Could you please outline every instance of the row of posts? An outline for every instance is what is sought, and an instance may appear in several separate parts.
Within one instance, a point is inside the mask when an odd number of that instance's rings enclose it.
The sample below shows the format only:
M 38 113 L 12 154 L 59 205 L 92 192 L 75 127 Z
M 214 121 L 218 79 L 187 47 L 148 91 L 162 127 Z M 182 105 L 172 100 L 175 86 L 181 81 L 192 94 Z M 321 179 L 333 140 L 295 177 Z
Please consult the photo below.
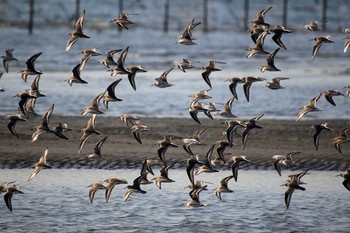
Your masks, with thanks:
M 32 34 L 33 30 L 34 20 L 34 6 L 35 0 L 29 0 L 29 10 L 28 33 Z M 203 13 L 202 22 L 203 26 L 202 29 L 205 33 L 209 30 L 208 21 L 208 0 L 203 0 Z M 170 2 L 169 0 L 165 0 L 164 6 L 164 10 L 163 31 L 166 32 L 169 30 L 169 14 Z M 244 26 L 243 30 L 248 30 L 249 26 L 249 18 L 250 20 L 249 12 L 250 0 L 244 0 L 244 16 L 243 18 L 244 22 Z M 327 1 L 329 0 L 322 0 L 322 29 L 326 31 L 327 14 L 327 10 L 328 6 Z M 282 25 L 287 27 L 288 4 L 288 0 L 283 0 L 283 4 Z M 80 15 L 80 0 L 75 0 L 75 10 L 76 8 L 75 15 L 76 19 L 78 19 Z M 123 10 L 123 5 L 124 0 L 118 0 L 119 13 L 125 12 Z M 121 28 L 118 29 L 121 30 Z

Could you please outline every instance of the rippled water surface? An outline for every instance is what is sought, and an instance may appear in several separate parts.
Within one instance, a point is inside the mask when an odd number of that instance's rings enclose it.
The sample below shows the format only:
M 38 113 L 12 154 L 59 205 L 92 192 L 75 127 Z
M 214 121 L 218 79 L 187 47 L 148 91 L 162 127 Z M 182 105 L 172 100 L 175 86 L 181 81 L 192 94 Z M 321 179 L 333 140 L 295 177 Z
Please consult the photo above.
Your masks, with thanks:
M 122 201 L 125 185 L 116 186 L 113 191 L 109 203 L 105 203 L 103 190 L 97 190 L 93 204 L 89 204 L 87 185 L 111 177 L 125 178 L 129 184 L 139 175 L 139 170 L 93 170 L 61 169 L 43 170 L 30 182 L 26 181 L 32 171 L 28 169 L 2 169 L 0 173 L 2 181 L 16 180 L 24 194 L 15 194 L 12 199 L 13 212 L 8 211 L 4 203 L 0 203 L 1 221 L 0 232 L 114 232 L 118 231 L 129 232 L 177 232 L 181 231 L 192 232 L 348 232 L 350 215 L 347 204 L 350 200 L 349 192 L 342 186 L 342 177 L 334 177 L 340 172 L 312 171 L 304 178 L 306 191 L 295 191 L 292 198 L 290 208 L 286 210 L 284 200 L 285 187 L 281 185 L 288 175 L 297 173 L 299 171 L 285 171 L 280 178 L 275 171 L 240 170 L 238 182 L 230 181 L 229 186 L 235 193 L 222 193 L 222 202 L 216 198 L 212 190 L 218 185 L 220 180 L 231 173 L 230 171 L 221 171 L 215 174 L 199 174 L 196 179 L 208 182 L 208 190 L 201 193 L 200 201 L 208 206 L 199 208 L 185 207 L 184 202 L 190 199 L 188 194 L 189 190 L 184 188 L 189 182 L 184 169 L 169 169 L 169 176 L 176 182 L 163 184 L 161 191 L 153 184 L 142 186 L 146 194 L 132 194 L 127 202 Z

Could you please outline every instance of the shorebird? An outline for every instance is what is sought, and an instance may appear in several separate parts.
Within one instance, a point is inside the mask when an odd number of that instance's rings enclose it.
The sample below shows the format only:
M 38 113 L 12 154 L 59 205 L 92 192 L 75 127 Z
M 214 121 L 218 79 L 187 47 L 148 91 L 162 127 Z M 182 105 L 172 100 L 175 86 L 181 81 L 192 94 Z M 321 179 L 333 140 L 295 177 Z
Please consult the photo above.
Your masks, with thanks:
M 122 13 L 120 13 L 118 17 L 119 18 L 114 18 L 114 19 L 109 22 L 111 22 L 118 26 L 127 30 L 129 30 L 128 26 L 126 25 L 131 25 L 135 24 L 135 23 L 129 20 L 129 16 L 132 15 L 137 15 L 139 14 Z
M 80 61 L 80 66 L 79 68 L 80 72 L 84 68 L 86 63 L 89 59 L 89 58 L 93 56 L 97 56 L 102 55 L 101 53 L 97 52 L 96 48 L 90 48 L 92 49 L 83 50 L 79 52 L 83 55 Z
M 195 93 L 190 96 L 191 97 L 190 104 L 191 105 L 192 105 L 196 104 L 199 100 L 208 99 L 212 98 L 212 97 L 208 95 L 208 92 L 212 89 L 207 89 L 209 90 L 202 90 L 197 93 Z
M 205 157 L 203 164 L 198 167 L 195 173 L 195 175 L 198 175 L 202 173 L 203 172 L 207 173 L 211 173 L 218 172 L 218 170 L 214 169 L 211 165 L 211 158 L 215 145 L 214 143 L 211 148 L 208 151 Z
M 82 137 L 80 139 L 78 155 L 80 155 L 81 152 L 87 140 L 91 134 L 94 134 L 101 135 L 101 132 L 97 131 L 95 128 L 96 114 L 93 114 L 92 116 L 87 123 L 87 126 L 81 130 L 83 133 Z
M 5 196 L 4 194 L 4 199 L 7 207 L 12 213 L 12 198 L 13 194 L 17 193 L 22 194 L 24 193 L 20 190 L 19 191 L 18 185 L 17 187 L 14 183 L 12 186 L 7 186 L 5 187 L 6 191 Z
M 262 31 L 256 39 L 255 44 L 255 46 L 253 47 L 248 48 L 246 56 L 248 59 L 257 54 L 263 55 L 270 54 L 270 53 L 264 50 L 263 45 L 264 47 L 264 43 L 265 37 L 270 33 L 267 28 L 266 30 Z
M 157 176 L 152 179 L 152 180 L 156 185 L 160 190 L 161 188 L 161 184 L 164 183 L 168 183 L 175 182 L 175 181 L 169 178 L 168 175 L 168 170 L 176 163 L 173 163 L 169 165 L 163 165 L 160 169 L 160 176 Z
M 117 50 L 112 50 L 108 52 L 105 53 L 106 56 L 107 57 L 101 60 L 99 60 L 99 62 L 109 69 L 110 69 L 110 65 L 117 65 L 117 63 L 115 62 L 113 57 L 115 53 L 117 53 L 123 50 L 121 49 L 115 49 Z
M 138 65 L 136 66 L 131 66 L 127 67 L 127 71 L 129 72 L 128 75 L 128 79 L 130 84 L 135 91 L 136 91 L 136 85 L 135 81 L 136 73 L 143 72 L 143 73 L 148 71 L 143 67 Z
M 252 23 L 252 25 L 249 29 L 248 32 L 250 32 L 250 34 L 251 38 L 255 45 L 257 43 L 257 39 L 263 32 L 267 31 L 268 27 L 265 26 Z
M 39 116 L 39 114 L 37 114 L 35 110 L 35 106 L 36 100 L 38 98 L 28 98 L 25 105 L 25 111 L 27 114 L 28 118 L 30 118 L 30 116 L 34 116 L 35 117 Z
M 43 155 L 40 157 L 39 162 L 35 164 L 35 168 L 28 180 L 29 181 L 44 168 L 45 169 L 51 169 L 52 167 L 48 165 L 47 166 L 46 160 L 48 153 L 48 148 L 46 148 Z
M 313 61 L 316 56 L 321 46 L 325 43 L 334 43 L 334 41 L 330 40 L 330 36 L 318 36 L 320 37 L 316 37 L 310 40 L 314 40 L 315 42 L 315 43 L 312 50 L 312 59 Z
M 128 75 L 129 75 L 129 71 L 125 68 L 125 60 L 128 53 L 129 47 L 129 46 L 125 49 L 124 49 L 118 58 L 117 62 L 116 63 L 116 67 L 109 70 L 107 71 L 111 71 L 111 76 L 115 76 L 119 74 Z
M 320 137 L 322 131 L 324 130 L 333 131 L 332 129 L 327 126 L 327 123 L 320 123 L 322 124 L 312 125 L 312 128 L 316 129 L 315 130 L 313 134 L 313 139 L 316 151 L 318 150 Z
M 228 141 L 224 140 L 219 140 L 221 141 L 216 141 L 217 147 L 217 156 L 210 162 L 214 165 L 221 163 L 219 164 L 226 164 L 226 162 L 224 152 L 227 147 L 231 145 L 230 144 Z
M 200 137 L 206 129 L 206 128 L 203 129 L 194 133 L 191 137 L 187 138 L 183 138 L 182 141 L 184 143 L 183 146 L 184 149 L 188 154 L 193 155 L 194 155 L 190 148 L 193 145 L 205 145 L 200 141 Z
M 343 172 L 336 176 L 340 176 L 344 178 L 344 179 L 342 183 L 346 189 L 350 191 L 350 168 L 349 168 L 344 172 Z
M 182 44 L 185 45 L 196 45 L 195 41 L 194 43 L 195 38 L 192 35 L 192 30 L 200 24 L 202 23 L 200 22 L 195 23 L 193 18 L 186 26 L 182 32 L 180 33 L 179 38 L 176 43 Z
M 83 31 L 83 26 L 85 15 L 85 11 L 84 9 L 83 13 L 78 19 L 75 24 L 75 30 L 67 34 L 68 35 L 72 36 L 71 37 L 68 41 L 66 45 L 66 47 L 65 52 L 67 53 L 71 48 L 76 41 L 80 38 L 90 38 L 90 37 L 84 34 Z
M 348 49 L 349 51 L 350 45 L 350 35 L 349 35 L 345 37 L 344 40 L 344 51 L 343 49 L 344 53 L 347 53 Z
M 218 114 L 219 115 L 222 117 L 227 118 L 237 118 L 237 116 L 232 113 L 232 105 L 235 99 L 235 96 L 232 96 L 225 104 L 223 110 L 219 111 Z
M 243 79 L 239 77 L 233 77 L 226 80 L 227 81 L 231 84 L 229 84 L 229 89 L 233 96 L 238 100 L 238 96 L 237 93 L 236 88 L 239 83 L 244 83 Z
M 198 118 L 198 113 L 203 112 L 205 113 L 205 115 L 212 119 L 213 119 L 209 111 L 205 108 L 204 108 L 200 102 L 195 102 L 197 103 L 191 103 L 189 107 L 189 113 L 191 117 L 191 118 L 199 124 L 201 124 L 201 123 Z
M 61 138 L 64 139 L 68 140 L 68 139 L 64 134 L 63 136 L 63 132 L 73 130 L 69 128 L 67 123 L 58 123 L 58 125 L 51 128 L 52 131 L 56 136 Z
M 37 141 L 39 137 L 40 136 L 44 133 L 48 132 L 52 133 L 52 131 L 49 127 L 49 120 L 52 113 L 54 109 L 54 104 L 52 104 L 52 106 L 42 115 L 41 119 L 42 121 L 40 125 L 35 127 L 34 128 L 35 131 L 33 132 L 32 137 L 32 142 Z
M 26 64 L 27 68 L 25 69 L 20 70 L 19 73 L 21 73 L 21 77 L 26 83 L 28 75 L 38 75 L 42 74 L 42 72 L 35 69 L 35 64 L 34 64 L 36 60 L 42 53 L 43 52 L 39 52 L 30 57 L 26 62 Z
M 207 83 L 210 88 L 212 88 L 211 82 L 210 81 L 209 76 L 211 73 L 212 72 L 217 71 L 221 71 L 221 69 L 214 66 L 217 64 L 226 64 L 225 62 L 215 61 L 209 61 L 207 65 L 201 68 L 202 70 L 203 68 L 204 72 L 202 72 L 202 77 L 206 83 Z
M 72 71 L 74 75 L 64 81 L 67 81 L 70 86 L 72 86 L 73 83 L 85 84 L 89 83 L 87 82 L 80 77 L 80 63 L 74 67 Z
M 298 121 L 305 115 L 310 112 L 317 111 L 322 111 L 322 110 L 316 107 L 318 101 L 322 93 L 321 91 L 319 94 L 310 100 L 308 104 L 304 105 L 300 108 L 299 108 L 300 110 L 298 114 L 297 115 L 296 121 Z
M 146 173 L 143 175 L 141 175 L 138 177 L 133 181 L 133 185 L 129 185 L 125 188 L 129 189 L 125 192 L 124 197 L 124 201 L 126 202 L 129 198 L 132 193 L 139 193 L 144 194 L 148 193 L 140 188 L 141 180 L 148 174 Z
M 174 85 L 169 83 L 168 83 L 167 79 L 167 75 L 173 70 L 173 67 L 163 72 L 159 77 L 154 80 L 157 82 L 152 85 L 160 88 L 164 88 L 169 87 Z
M 136 122 L 140 121 L 140 118 L 132 116 L 128 114 L 121 114 L 120 117 L 121 121 L 122 121 L 128 126 L 129 124 L 134 125 L 136 124 Z
M 104 93 L 102 93 L 98 95 L 91 101 L 92 103 L 92 105 L 85 108 L 84 109 L 81 113 L 82 116 L 84 116 L 89 113 L 90 114 L 104 114 L 99 108 L 99 104 L 101 99 L 102 99 Z
M 254 82 L 265 81 L 267 80 L 264 78 L 249 76 L 245 77 L 242 78 L 242 79 L 244 83 L 243 86 L 244 93 L 247 100 L 249 103 L 250 89 L 251 87 Z
M 104 183 L 108 183 L 108 184 L 105 189 L 105 195 L 106 203 L 108 202 L 113 189 L 116 185 L 121 184 L 125 184 L 129 183 L 124 179 L 114 178 L 108 178 L 104 180 Z
M 14 114 L 12 115 L 6 115 L 4 118 L 9 121 L 8 122 L 7 126 L 10 132 L 19 139 L 19 137 L 15 129 L 15 127 L 18 121 L 26 121 L 26 119 L 21 116 L 23 115 L 19 114 Z
M 221 195 L 221 193 L 231 193 L 235 191 L 229 189 L 228 186 L 228 181 L 234 177 L 233 175 L 225 177 L 220 181 L 220 186 L 216 187 L 214 191 L 214 192 L 216 196 L 219 200 L 222 200 Z
M 199 63 L 198 61 L 194 61 L 189 59 L 185 59 L 185 58 L 180 61 L 176 61 L 173 63 L 175 67 L 176 67 L 185 73 L 186 73 L 186 70 L 189 69 L 195 68 L 192 64 L 193 62 L 198 63 Z
M 198 157 L 200 157 L 197 155 L 191 155 L 191 157 L 187 159 L 186 160 L 186 164 L 187 164 L 186 168 L 186 172 L 189 179 L 192 185 L 196 184 L 195 183 L 194 176 L 194 169 L 196 164 L 203 165 L 203 163 L 199 161 Z
M 276 68 L 275 64 L 274 63 L 274 58 L 277 53 L 280 49 L 281 48 L 277 48 L 277 49 L 273 51 L 273 52 L 269 54 L 266 60 L 267 61 L 267 65 L 262 65 L 260 68 L 261 72 L 270 71 L 280 71 L 280 69 Z
M 3 59 L 3 65 L 6 72 L 7 74 L 9 71 L 9 63 L 12 61 L 18 61 L 18 59 L 14 57 L 13 56 L 12 51 L 13 53 L 14 49 L 8 49 L 5 51 L 5 55 L 1 55 L 1 56 Z
M 245 126 L 241 121 L 235 120 L 229 120 L 224 122 L 227 126 L 226 130 L 222 133 L 227 136 L 227 140 L 229 144 L 230 148 L 231 147 L 234 145 L 233 140 L 233 136 L 236 135 L 236 136 L 240 136 L 237 132 L 238 127 L 245 127 Z
M 89 198 L 91 205 L 93 202 L 93 201 L 95 194 L 97 191 L 97 190 L 101 189 L 105 189 L 106 191 L 107 187 L 105 186 L 104 185 L 104 181 L 98 181 L 100 182 L 90 184 L 88 187 L 90 187 L 89 192 Z
M 142 125 L 140 121 L 136 121 L 134 125 L 132 127 L 132 132 L 134 136 L 134 137 L 136 140 L 137 141 L 141 144 L 142 144 L 141 138 L 140 137 L 140 133 L 144 131 L 148 131 L 150 130 L 146 125 Z
M 40 92 L 39 87 L 39 83 L 41 76 L 39 73 L 32 82 L 31 87 L 31 89 L 26 89 L 25 92 L 28 92 L 31 96 L 39 98 L 37 97 L 45 97 L 45 95 Z
M 260 114 L 262 115 L 253 118 L 248 121 L 249 122 L 244 123 L 245 127 L 245 129 L 242 133 L 242 145 L 243 143 L 242 149 L 245 149 L 246 144 L 248 137 L 250 134 L 252 129 L 256 128 L 258 129 L 262 129 L 262 127 L 256 124 L 261 117 L 263 117 L 264 114 Z
M 294 164 L 295 164 L 295 162 L 293 158 L 294 155 L 301 153 L 302 152 L 290 152 L 284 155 L 275 155 L 272 157 L 274 160 L 274 167 L 279 175 L 281 176 L 281 165 L 289 167 L 290 166 Z
M 236 183 L 238 179 L 238 170 L 241 162 L 251 162 L 251 161 L 246 159 L 246 156 L 238 155 L 239 156 L 234 156 L 232 157 L 233 163 L 231 167 L 232 169 L 233 176 L 235 180 Z
M 152 182 L 147 179 L 147 175 L 150 174 L 154 176 L 154 171 L 153 173 L 152 167 L 153 165 L 158 164 L 158 162 L 157 160 L 149 159 L 144 159 L 144 163 L 143 161 L 142 166 L 140 173 L 140 174 L 142 177 L 141 181 L 140 179 L 140 184 L 143 185 L 145 185 L 150 184 L 154 182 Z
M 207 205 L 202 203 L 199 200 L 199 193 L 204 190 L 206 190 L 207 186 L 208 185 L 205 185 L 201 187 L 196 189 L 192 189 L 189 193 L 191 200 L 188 201 L 184 204 L 188 207 L 202 207 Z
M 338 152 L 341 153 L 342 153 L 342 151 L 340 146 L 342 143 L 346 143 L 350 142 L 350 138 L 347 137 L 347 133 L 350 129 L 350 128 L 346 128 L 340 131 L 338 136 L 336 136 L 333 140 L 333 144 Z
M 7 188 L 9 184 L 12 184 L 16 182 L 17 181 L 12 181 L 10 182 L 0 182 L 0 194 L 4 192 L 6 192 L 6 188 Z
M 288 50 L 287 49 L 281 40 L 283 33 L 291 33 L 292 31 L 287 29 L 283 26 L 278 25 L 273 28 L 269 28 L 270 32 L 274 33 L 273 37 L 272 35 L 272 40 L 280 47 L 286 50 Z
M 159 145 L 159 147 L 157 151 L 159 157 L 161 161 L 165 165 L 166 165 L 165 154 L 168 148 L 171 147 L 178 147 L 177 145 L 171 142 L 171 136 L 169 135 L 165 135 L 163 140 L 159 141 L 156 142 L 157 145 Z
M 94 153 L 87 155 L 88 158 L 103 158 L 101 152 L 101 150 L 102 146 L 107 138 L 107 136 L 106 136 L 100 140 L 95 144 L 94 149 Z
M 320 31 L 322 30 L 318 27 L 318 23 L 317 20 L 313 20 L 315 21 L 312 21 L 308 24 L 304 25 L 302 28 L 307 30 L 314 31 Z
M 325 90 L 321 92 L 324 94 L 324 95 L 327 101 L 334 106 L 336 106 L 336 105 L 333 99 L 334 96 L 342 96 L 346 97 L 345 95 L 337 90 L 327 89 L 329 90 Z
M 256 18 L 250 22 L 256 25 L 266 26 L 268 27 L 271 25 L 265 22 L 265 14 L 271 9 L 273 8 L 271 7 L 269 7 L 269 8 L 261 10 L 261 11 L 256 14 Z
M 119 83 L 122 79 L 118 79 L 109 85 L 105 91 L 106 92 L 103 92 L 101 100 L 106 109 L 108 109 L 108 106 L 109 102 L 123 101 L 124 100 L 120 98 L 115 95 L 115 88 Z
M 19 108 L 17 109 L 28 119 L 29 119 L 29 115 L 27 111 L 27 103 L 29 99 L 33 98 L 37 98 L 36 96 L 32 96 L 29 92 L 26 91 L 19 93 L 12 97 L 19 97 L 20 99 L 20 101 L 18 103 Z
M 266 87 L 273 90 L 282 89 L 286 88 L 280 85 L 280 83 L 281 80 L 287 80 L 290 78 L 282 77 L 275 77 L 277 78 L 273 78 L 272 81 L 273 82 L 267 82 L 266 86 L 264 87 Z
M 307 190 L 303 187 L 299 185 L 301 184 L 305 184 L 301 179 L 304 175 L 309 174 L 308 171 L 308 170 L 305 171 L 295 175 L 289 175 L 289 180 L 286 181 L 284 185 L 288 188 L 286 192 L 285 193 L 285 200 L 286 208 L 288 209 L 289 207 L 292 195 L 295 190 L 300 190 L 304 191 Z

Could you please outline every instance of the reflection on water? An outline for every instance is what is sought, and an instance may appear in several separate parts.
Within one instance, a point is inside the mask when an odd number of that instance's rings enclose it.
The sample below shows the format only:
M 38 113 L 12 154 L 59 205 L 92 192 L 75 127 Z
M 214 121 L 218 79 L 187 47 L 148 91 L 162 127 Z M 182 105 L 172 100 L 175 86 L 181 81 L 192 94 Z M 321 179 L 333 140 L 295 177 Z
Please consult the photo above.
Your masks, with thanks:
M 175 183 L 163 184 L 160 191 L 153 183 L 142 188 L 148 192 L 144 195 L 134 193 L 127 202 L 123 201 L 124 185 L 116 186 L 112 193 L 109 203 L 105 203 L 103 190 L 98 190 L 92 206 L 89 202 L 87 185 L 109 177 L 125 178 L 130 183 L 139 175 L 139 170 L 93 170 L 61 169 L 43 170 L 31 182 L 25 182 L 32 171 L 28 169 L 4 169 L 0 172 L 2 181 L 16 180 L 25 195 L 13 195 L 13 213 L 9 212 L 3 202 L 1 223 L 0 228 L 1 232 L 13 232 L 14 226 L 17 232 L 89 232 L 113 232 L 117 231 L 130 232 L 162 232 L 166 231 L 177 232 L 181 229 L 187 232 L 281 232 L 348 232 L 348 220 L 350 216 L 348 206 L 343 204 L 349 202 L 349 193 L 341 184 L 343 178 L 335 177 L 339 172 L 313 171 L 304 178 L 306 191 L 295 191 L 292 198 L 290 209 L 286 210 L 284 203 L 284 193 L 286 188 L 281 186 L 287 175 L 280 177 L 273 171 L 240 170 L 238 182 L 230 181 L 229 186 L 235 193 L 222 193 L 223 201 L 219 201 L 215 196 L 213 190 L 222 178 L 230 174 L 229 170 L 213 174 L 202 174 L 195 178 L 208 182 L 208 191 L 203 191 L 200 196 L 200 200 L 208 206 L 201 208 L 184 207 L 184 202 L 190 198 L 188 194 L 189 190 L 184 188 L 188 183 L 185 170 L 179 169 L 169 170 L 169 177 L 175 180 Z M 298 172 L 293 171 L 287 174 L 293 174 Z

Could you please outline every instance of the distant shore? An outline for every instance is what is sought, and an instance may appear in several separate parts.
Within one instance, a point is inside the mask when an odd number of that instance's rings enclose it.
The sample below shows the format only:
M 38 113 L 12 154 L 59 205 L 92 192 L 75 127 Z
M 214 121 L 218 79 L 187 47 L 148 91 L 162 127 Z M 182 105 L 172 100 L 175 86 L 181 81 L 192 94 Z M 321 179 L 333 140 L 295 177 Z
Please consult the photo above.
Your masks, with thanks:
M 141 132 L 142 145 L 134 139 L 130 126 L 126 126 L 118 117 L 105 117 L 97 116 L 96 123 L 96 128 L 103 135 L 91 135 L 84 147 L 80 156 L 78 154 L 79 141 L 82 134 L 81 129 L 85 128 L 90 116 L 80 117 L 70 117 L 53 115 L 50 120 L 50 127 L 56 126 L 59 122 L 66 123 L 72 130 L 64 133 L 70 140 L 61 139 L 50 133 L 43 133 L 36 142 L 31 142 L 32 128 L 40 123 L 40 118 L 31 119 L 25 122 L 18 122 L 15 128 L 19 136 L 19 140 L 8 131 L 6 119 L 0 126 L 1 149 L 0 168 L 28 168 L 38 161 L 47 146 L 49 151 L 46 162 L 54 168 L 116 169 L 121 168 L 140 168 L 144 159 L 159 159 L 157 152 L 158 146 L 156 142 L 163 139 L 163 135 L 172 135 L 182 137 L 189 137 L 197 131 L 207 128 L 200 140 L 207 145 L 203 146 L 192 146 L 192 151 L 202 159 L 212 144 L 219 140 L 227 139 L 222 133 L 226 128 L 223 118 L 213 120 L 201 118 L 201 126 L 189 118 L 141 118 L 142 124 L 147 125 L 150 131 Z M 303 169 L 320 170 L 344 170 L 350 166 L 350 144 L 342 144 L 342 155 L 335 149 L 332 143 L 333 138 L 338 135 L 339 130 L 350 127 L 350 120 L 302 120 L 298 122 L 290 120 L 266 120 L 262 118 L 258 123 L 264 129 L 254 129 L 249 136 L 245 150 L 242 150 L 242 138 L 234 138 L 235 147 L 225 149 L 226 159 L 230 163 L 232 155 L 245 155 L 252 163 L 242 164 L 242 169 L 274 169 L 272 156 L 278 154 L 284 155 L 289 152 L 300 151 L 294 158 L 297 163 L 291 169 L 299 170 Z M 172 141 L 179 146 L 175 148 L 169 148 L 166 154 L 167 161 L 177 162 L 174 168 L 185 166 L 184 159 L 189 157 L 182 147 L 182 143 L 179 138 Z M 333 128 L 333 132 L 323 132 L 321 136 L 319 150 L 315 150 L 313 143 L 313 130 L 310 125 L 328 122 L 329 127 Z M 102 155 L 105 159 L 87 159 L 87 155 L 93 153 L 93 146 L 104 136 L 108 137 L 102 148 Z M 220 165 L 230 170 L 230 164 Z M 213 157 L 217 154 L 215 149 Z

